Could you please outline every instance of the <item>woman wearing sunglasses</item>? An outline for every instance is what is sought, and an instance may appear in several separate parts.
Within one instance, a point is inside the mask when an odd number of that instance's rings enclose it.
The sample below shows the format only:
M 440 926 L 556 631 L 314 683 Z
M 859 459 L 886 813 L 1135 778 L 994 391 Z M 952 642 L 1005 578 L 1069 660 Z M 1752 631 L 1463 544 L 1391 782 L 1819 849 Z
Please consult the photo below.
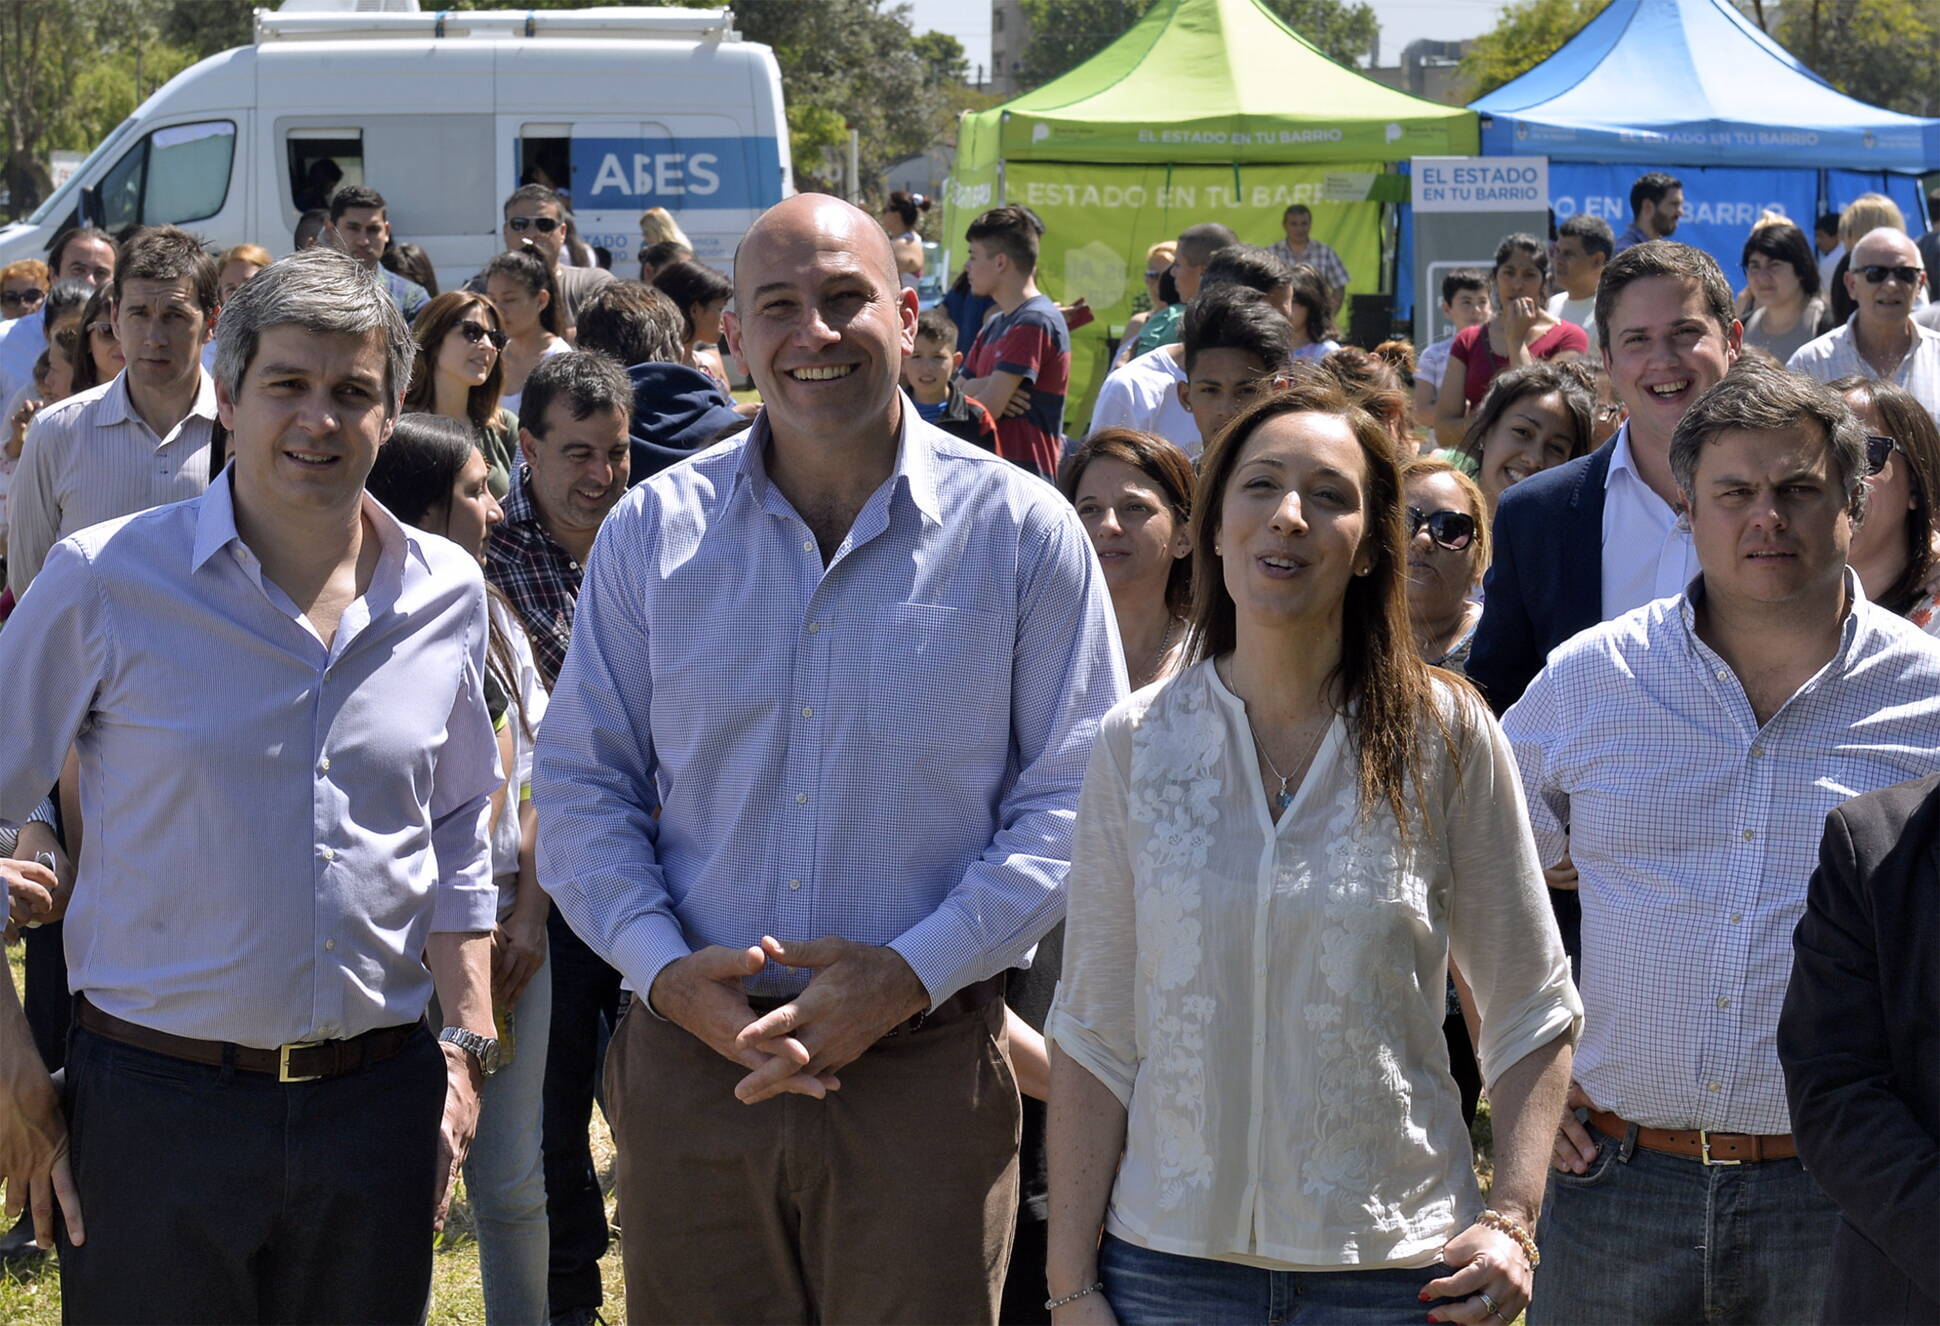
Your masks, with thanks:
M 1935 484 L 1940 481 L 1940 427 L 1913 396 L 1897 385 L 1851 376 L 1833 383 L 1854 411 L 1867 435 L 1869 477 L 1866 516 L 1853 534 L 1848 557 L 1871 601 L 1903 616 L 1931 634 L 1940 635 L 1940 544 L 1936 544 Z
M 90 297 L 80 320 L 81 343 L 74 357 L 71 391 L 77 393 L 110 381 L 123 370 L 125 363 L 114 325 L 114 305 L 111 285 L 103 285 Z
M 1565 363 L 1539 362 L 1498 375 L 1469 421 L 1458 451 L 1437 453 L 1474 477 L 1486 501 L 1491 520 L 1502 492 L 1523 479 L 1591 451 L 1599 406 L 1583 374 Z
M 470 427 L 489 467 L 488 485 L 494 498 L 503 497 L 508 489 L 517 446 L 518 417 L 500 405 L 505 338 L 497 310 L 489 299 L 469 291 L 452 291 L 437 296 L 424 306 L 412 327 L 417 350 L 410 386 L 405 397 L 405 411 L 449 418 Z

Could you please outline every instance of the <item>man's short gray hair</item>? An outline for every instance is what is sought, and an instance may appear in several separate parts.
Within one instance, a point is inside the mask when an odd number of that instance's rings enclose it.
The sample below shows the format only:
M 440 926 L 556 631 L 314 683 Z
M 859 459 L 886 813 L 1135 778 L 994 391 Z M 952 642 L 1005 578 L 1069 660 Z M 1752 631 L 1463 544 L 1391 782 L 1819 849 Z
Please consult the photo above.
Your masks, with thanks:
M 1789 431 L 1809 420 L 1827 441 L 1837 480 L 1846 494 L 1849 512 L 1856 521 L 1863 515 L 1868 490 L 1865 433 L 1845 399 L 1824 384 L 1748 356 L 1739 360 L 1721 381 L 1698 398 L 1681 419 L 1673 435 L 1669 455 L 1672 474 L 1688 505 L 1694 503 L 1696 473 L 1702 448 L 1728 429 L 1770 434 Z
M 365 336 L 373 329 L 383 330 L 387 363 L 386 394 L 389 415 L 398 414 L 417 350 L 409 328 L 397 306 L 358 261 L 333 249 L 318 247 L 275 262 L 245 283 L 223 307 L 218 325 L 214 375 L 233 400 L 239 397 L 242 380 L 258 349 L 263 330 L 290 324 L 319 335 Z

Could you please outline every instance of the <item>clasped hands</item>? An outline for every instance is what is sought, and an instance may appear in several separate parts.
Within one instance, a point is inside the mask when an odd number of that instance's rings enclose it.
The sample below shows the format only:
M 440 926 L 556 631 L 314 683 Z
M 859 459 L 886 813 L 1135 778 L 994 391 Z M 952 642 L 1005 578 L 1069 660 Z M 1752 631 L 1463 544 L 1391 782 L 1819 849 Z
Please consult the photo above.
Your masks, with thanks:
M 712 945 L 667 965 L 654 980 L 648 993 L 650 1009 L 692 1034 L 727 1059 L 750 1070 L 735 1086 L 735 1096 L 748 1105 L 790 1092 L 820 1099 L 841 1086 L 838 1073 L 891 1029 L 930 1006 L 929 994 L 919 978 L 896 950 L 833 937 L 786 943 L 765 936 L 759 945 L 740 950 Z M 808 987 L 783 1005 L 758 1016 L 748 1002 L 743 983 L 771 962 L 813 971 Z

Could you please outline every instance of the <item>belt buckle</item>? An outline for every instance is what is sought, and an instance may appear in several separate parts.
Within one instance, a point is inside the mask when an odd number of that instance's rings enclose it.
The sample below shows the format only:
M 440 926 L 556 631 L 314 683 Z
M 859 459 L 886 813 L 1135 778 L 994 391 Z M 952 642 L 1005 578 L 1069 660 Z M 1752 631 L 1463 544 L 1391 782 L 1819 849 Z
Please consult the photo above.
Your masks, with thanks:
M 322 1044 L 324 1042 L 300 1042 L 284 1044 L 279 1049 L 278 1082 L 285 1084 L 319 1080 L 324 1074 L 293 1075 L 290 1070 L 290 1057 L 292 1052 Z
M 1739 1166 L 1743 1164 L 1742 1160 L 1715 1159 L 1712 1157 L 1710 1135 L 1708 1131 L 1700 1129 L 1699 1134 L 1701 1146 L 1701 1156 L 1702 1164 L 1706 1166 Z

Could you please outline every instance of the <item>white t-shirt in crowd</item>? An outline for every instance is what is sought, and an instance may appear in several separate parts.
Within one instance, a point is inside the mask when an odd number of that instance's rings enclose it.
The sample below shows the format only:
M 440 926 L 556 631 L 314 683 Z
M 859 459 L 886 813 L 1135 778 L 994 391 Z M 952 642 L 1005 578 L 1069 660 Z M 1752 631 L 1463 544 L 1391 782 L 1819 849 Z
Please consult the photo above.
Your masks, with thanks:
M 1158 434 L 1176 445 L 1194 460 L 1203 448 L 1199 429 L 1180 399 L 1178 388 L 1187 379 L 1183 364 L 1172 355 L 1176 347 L 1166 346 L 1137 357 L 1109 375 L 1101 387 L 1090 424 L 1091 433 L 1106 427 L 1126 427 Z
M 1579 300 L 1572 299 L 1565 290 L 1556 293 L 1548 302 L 1547 311 L 1553 318 L 1580 326 L 1586 333 L 1590 349 L 1594 351 L 1600 347 L 1600 334 L 1594 317 L 1595 305 L 1595 296 Z

